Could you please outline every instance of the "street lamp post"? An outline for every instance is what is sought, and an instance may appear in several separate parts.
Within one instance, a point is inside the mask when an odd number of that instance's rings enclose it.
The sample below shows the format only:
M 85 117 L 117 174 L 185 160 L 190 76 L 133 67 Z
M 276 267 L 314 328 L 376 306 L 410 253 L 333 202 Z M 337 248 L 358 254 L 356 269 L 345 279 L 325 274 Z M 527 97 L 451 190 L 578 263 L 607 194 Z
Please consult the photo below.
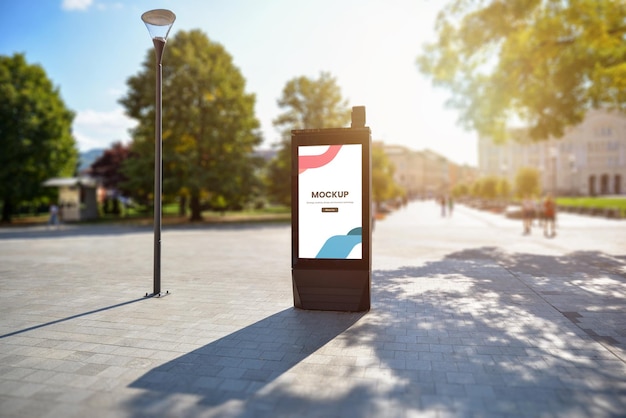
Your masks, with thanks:
M 168 34 L 176 18 L 174 13 L 165 9 L 155 9 L 142 14 L 141 18 L 148 30 L 154 44 L 156 60 L 156 94 L 155 117 L 155 136 L 154 203 L 154 249 L 153 272 L 153 293 L 145 296 L 161 296 L 161 232 L 162 210 L 162 58 Z

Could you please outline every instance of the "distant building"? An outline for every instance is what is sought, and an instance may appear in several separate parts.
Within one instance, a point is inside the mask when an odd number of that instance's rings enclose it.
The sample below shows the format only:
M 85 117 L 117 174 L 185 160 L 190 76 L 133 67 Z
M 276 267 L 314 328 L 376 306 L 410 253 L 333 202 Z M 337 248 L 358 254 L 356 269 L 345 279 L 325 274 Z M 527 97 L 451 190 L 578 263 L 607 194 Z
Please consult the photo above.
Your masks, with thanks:
M 595 110 L 588 113 L 582 123 L 567 130 L 562 138 L 536 142 L 523 139 L 500 145 L 493 143 L 490 138 L 479 138 L 479 167 L 481 175 L 495 175 L 507 178 L 513 186 L 519 168 L 526 167 L 534 168 L 539 171 L 543 190 L 558 195 L 588 196 L 603 195 L 622 195 L 626 193 L 624 181 L 626 177 L 626 115 Z
M 444 194 L 449 194 L 454 186 L 461 183 L 471 182 L 477 178 L 477 169 L 468 165 L 459 165 L 448 160 L 444 157 L 430 150 L 414 151 L 403 146 L 393 145 L 385 145 L 379 141 L 378 145 L 382 145 L 386 154 L 395 167 L 395 182 L 405 189 L 409 198 L 422 197 L 433 197 Z
M 58 200 L 59 213 L 61 221 L 76 221 L 96 219 L 98 216 L 97 191 L 98 185 L 95 179 L 88 177 L 73 177 L 69 178 L 52 178 L 44 182 L 43 186 L 50 187 L 58 187 L 59 191 L 59 202 Z

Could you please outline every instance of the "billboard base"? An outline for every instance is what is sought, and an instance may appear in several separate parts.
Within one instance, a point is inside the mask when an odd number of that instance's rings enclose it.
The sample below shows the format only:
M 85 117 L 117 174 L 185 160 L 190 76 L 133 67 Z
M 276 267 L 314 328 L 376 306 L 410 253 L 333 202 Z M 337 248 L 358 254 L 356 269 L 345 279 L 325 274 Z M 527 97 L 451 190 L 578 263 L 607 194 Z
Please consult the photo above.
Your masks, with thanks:
M 294 306 L 301 309 L 310 310 L 338 311 L 361 312 L 370 310 L 371 270 L 362 270 L 292 269 L 292 277 L 294 301 Z

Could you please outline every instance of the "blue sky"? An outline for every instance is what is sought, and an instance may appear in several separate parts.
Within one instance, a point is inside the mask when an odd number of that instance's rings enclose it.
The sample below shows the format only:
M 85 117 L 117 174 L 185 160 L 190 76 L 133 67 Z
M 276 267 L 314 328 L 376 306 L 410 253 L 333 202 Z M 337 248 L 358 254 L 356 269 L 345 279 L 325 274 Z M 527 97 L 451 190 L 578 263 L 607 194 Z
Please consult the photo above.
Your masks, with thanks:
M 287 81 L 301 75 L 317 78 L 321 71 L 331 72 L 351 106 L 366 106 L 367 124 L 372 130 L 372 139 L 405 146 L 416 151 L 428 148 L 458 163 L 477 164 L 476 135 L 456 126 L 456 111 L 443 108 L 448 92 L 432 87 L 427 79 L 418 72 L 415 61 L 423 43 L 434 38 L 434 18 L 444 2 L 439 0 L 69 0 L 0 0 L 0 24 L 4 34 L 0 39 L 0 54 L 24 53 L 28 62 L 40 64 L 60 91 L 66 105 L 76 113 L 73 129 L 80 151 L 109 146 L 114 141 L 129 142 L 128 130 L 135 123 L 126 117 L 118 101 L 126 92 L 126 79 L 140 71 L 140 64 L 153 49 L 148 32 L 140 17 L 143 12 L 157 8 L 171 9 L 177 17 L 169 37 L 179 30 L 201 29 L 212 41 L 220 42 L 231 55 L 247 81 L 247 92 L 256 94 L 256 115 L 260 119 L 266 149 L 280 138 L 271 121 L 281 112 L 276 103 Z

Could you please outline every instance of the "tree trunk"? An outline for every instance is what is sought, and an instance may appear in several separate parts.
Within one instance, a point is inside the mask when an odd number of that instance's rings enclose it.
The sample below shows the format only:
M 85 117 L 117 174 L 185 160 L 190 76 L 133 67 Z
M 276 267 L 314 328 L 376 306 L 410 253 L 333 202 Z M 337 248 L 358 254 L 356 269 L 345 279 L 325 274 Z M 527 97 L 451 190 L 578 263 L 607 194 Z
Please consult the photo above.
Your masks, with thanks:
M 10 198 L 5 197 L 3 201 L 2 216 L 0 222 L 5 223 L 10 223 L 12 218 L 13 206 Z
M 191 216 L 190 220 L 193 221 L 200 221 L 202 220 L 201 211 L 200 200 L 198 195 L 194 194 L 192 194 L 190 202 Z
M 187 201 L 187 197 L 183 195 L 181 195 L 179 199 L 179 216 L 185 216 L 186 212 Z

